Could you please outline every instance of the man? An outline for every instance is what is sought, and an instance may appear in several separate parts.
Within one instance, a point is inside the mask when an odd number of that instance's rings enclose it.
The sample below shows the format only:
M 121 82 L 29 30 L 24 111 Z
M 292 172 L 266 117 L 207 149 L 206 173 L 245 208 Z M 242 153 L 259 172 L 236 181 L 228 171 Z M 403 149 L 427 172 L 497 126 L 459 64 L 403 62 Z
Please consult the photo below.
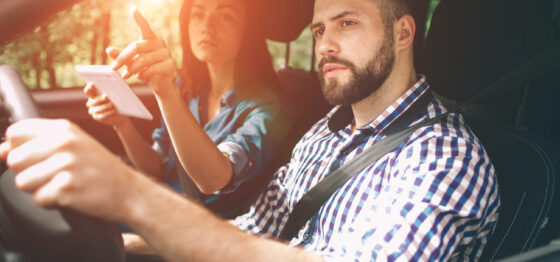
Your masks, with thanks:
M 10 127 L 1 151 L 9 166 L 17 173 L 16 183 L 21 189 L 32 193 L 37 203 L 46 206 L 61 206 L 70 207 L 87 214 L 126 224 L 136 231 L 158 253 L 169 261 L 263 261 L 280 260 L 284 261 L 395 260 L 471 260 L 479 257 L 495 225 L 499 203 L 494 169 L 478 140 L 464 124 L 461 115 L 453 114 L 451 120 L 418 129 L 397 148 L 358 173 L 336 192 L 288 245 L 270 239 L 279 234 L 295 204 L 306 192 L 329 173 L 383 138 L 385 128 L 429 90 L 426 78 L 415 73 L 412 51 L 415 23 L 406 0 L 316 0 L 312 27 L 324 95 L 329 102 L 338 105 L 303 137 L 294 150 L 290 163 L 278 171 L 266 190 L 246 214 L 229 223 L 219 220 L 204 209 L 159 185 L 127 166 L 79 129 L 66 121 L 40 120 L 22 121 Z M 437 100 L 432 100 L 417 119 L 417 123 L 441 114 L 446 111 Z M 265 237 L 259 238 L 238 229 Z

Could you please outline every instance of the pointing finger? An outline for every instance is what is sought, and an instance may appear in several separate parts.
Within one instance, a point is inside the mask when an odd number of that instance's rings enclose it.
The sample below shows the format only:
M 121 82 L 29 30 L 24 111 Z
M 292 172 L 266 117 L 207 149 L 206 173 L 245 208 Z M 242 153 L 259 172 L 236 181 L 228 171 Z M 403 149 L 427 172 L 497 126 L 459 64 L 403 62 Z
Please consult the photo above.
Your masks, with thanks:
M 0 145 L 0 158 L 5 161 L 7 158 L 8 154 L 11 150 L 11 146 L 9 142 L 7 141 L 6 141 L 1 144 Z
M 141 35 L 141 39 L 149 40 L 152 39 L 156 39 L 157 37 L 153 31 L 152 30 L 147 20 L 143 17 L 135 6 L 133 6 L 132 11 L 132 16 L 139 30 Z

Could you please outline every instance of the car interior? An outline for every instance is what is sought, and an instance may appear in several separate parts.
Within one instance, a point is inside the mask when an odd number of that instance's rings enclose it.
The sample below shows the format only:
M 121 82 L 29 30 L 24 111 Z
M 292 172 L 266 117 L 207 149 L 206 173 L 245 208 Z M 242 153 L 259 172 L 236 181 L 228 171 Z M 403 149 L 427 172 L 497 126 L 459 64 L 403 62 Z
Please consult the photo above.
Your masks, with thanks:
M 483 144 L 496 168 L 501 205 L 499 209 L 500 216 L 493 235 L 482 255 L 481 261 L 558 261 L 560 257 L 560 140 L 556 132 L 560 126 L 560 87 L 555 81 L 560 72 L 560 1 L 556 0 L 440 0 L 428 26 L 418 25 L 415 43 L 415 61 L 418 72 L 426 75 L 433 92 L 447 107 L 463 114 L 468 124 Z M 65 210 L 42 210 L 31 202 L 29 198 L 13 187 L 13 175 L 9 171 L 0 178 L 0 233 L 0 261 L 161 261 L 155 256 L 125 256 L 121 245 L 114 239 L 118 234 L 114 225 Z M 288 67 L 290 41 L 294 40 L 311 20 L 313 1 L 289 0 L 274 5 L 275 15 L 269 16 L 269 23 L 288 23 L 286 31 L 279 32 L 274 40 L 287 43 L 286 67 L 276 70 L 282 86 L 281 92 L 295 108 L 294 125 L 283 149 L 266 170 L 267 174 L 250 183 L 252 190 L 236 196 L 248 206 L 264 188 L 274 170 L 289 159 L 292 148 L 305 131 L 331 108 L 322 98 L 315 67 L 316 61 L 310 59 L 311 71 Z M 117 155 L 126 155 L 117 137 L 111 128 L 91 120 L 84 105 L 86 99 L 81 89 L 29 90 L 16 70 L 11 65 L 0 65 L 0 128 L 4 131 L 11 122 L 31 117 L 66 118 L 75 122 Z M 39 24 L 48 22 L 50 15 L 72 6 L 77 1 L 21 0 L 12 6 L 0 4 L 0 33 L 0 44 L 32 29 Z M 133 89 L 156 118 L 152 121 L 134 120 L 139 130 L 145 131 L 144 136 L 149 140 L 151 130 L 159 126 L 159 111 L 155 100 L 148 87 L 140 85 Z M 416 15 L 425 17 L 429 1 L 417 1 Z M 37 18 L 21 22 L 20 16 Z
M 496 169 L 501 200 L 500 215 L 495 232 L 483 255 L 482 260 L 491 261 L 518 254 L 546 244 L 558 236 L 558 166 L 560 158 L 557 138 L 550 131 L 556 129 L 559 110 L 558 95 L 558 85 L 554 84 L 553 76 L 558 74 L 559 54 L 558 2 L 542 1 L 537 4 L 517 0 L 509 1 L 442 1 L 435 11 L 429 33 L 427 37 L 419 72 L 425 72 L 435 93 L 459 103 L 468 101 L 461 111 L 466 118 L 468 123 L 487 150 Z

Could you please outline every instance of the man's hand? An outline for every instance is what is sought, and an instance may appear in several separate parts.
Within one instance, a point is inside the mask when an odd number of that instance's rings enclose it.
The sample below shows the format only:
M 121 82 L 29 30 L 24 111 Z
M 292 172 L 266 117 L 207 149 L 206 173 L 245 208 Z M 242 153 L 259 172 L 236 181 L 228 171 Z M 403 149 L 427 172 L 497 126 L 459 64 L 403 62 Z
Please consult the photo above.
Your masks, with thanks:
M 113 47 L 109 47 L 106 51 L 109 56 L 115 60 L 113 63 L 113 69 L 117 70 L 123 66 L 128 66 L 122 76 L 126 79 L 134 75 L 139 79 L 147 83 L 156 94 L 167 95 L 173 91 L 177 92 L 173 79 L 176 73 L 176 65 L 164 41 L 158 38 L 152 30 L 148 22 L 139 12 L 136 8 L 132 8 L 132 16 L 140 33 L 140 40 L 131 43 L 123 50 Z
M 128 253 L 132 254 L 153 255 L 157 255 L 157 254 L 147 243 L 142 237 L 136 234 L 128 233 L 123 233 L 122 236 L 124 242 L 125 252 Z
M 317 257 L 300 249 L 289 247 L 282 243 L 255 237 L 240 231 L 227 222 L 217 218 L 204 208 L 138 174 L 74 124 L 65 120 L 28 119 L 20 121 L 9 127 L 6 134 L 7 141 L 0 145 L 0 154 L 12 170 L 17 173 L 16 184 L 20 189 L 31 193 L 38 204 L 47 207 L 67 207 L 89 215 L 126 224 L 140 234 L 158 254 L 162 255 L 166 261 L 248 261 L 322 261 Z M 147 247 L 141 238 L 127 239 L 127 249 Z
M 9 127 L 6 133 L 6 142 L 0 145 L 0 155 L 17 175 L 15 180 L 17 187 L 32 194 L 35 201 L 40 205 L 46 207 L 68 207 L 93 216 L 119 222 L 123 221 L 128 211 L 127 200 L 135 191 L 129 189 L 134 182 L 134 171 L 95 140 L 71 122 L 64 120 L 29 119 L 20 121 Z

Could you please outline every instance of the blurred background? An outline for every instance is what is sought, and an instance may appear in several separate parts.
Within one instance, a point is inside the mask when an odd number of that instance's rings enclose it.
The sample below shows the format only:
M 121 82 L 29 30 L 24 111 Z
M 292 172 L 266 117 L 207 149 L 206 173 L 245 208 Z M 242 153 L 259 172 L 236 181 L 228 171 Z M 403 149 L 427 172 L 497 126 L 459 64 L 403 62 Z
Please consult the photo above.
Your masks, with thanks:
M 0 64 L 9 64 L 15 66 L 30 89 L 44 89 L 82 87 L 84 83 L 74 70 L 74 65 L 81 64 L 109 64 L 110 62 L 104 51 L 107 46 L 125 47 L 129 43 L 138 39 L 138 32 L 129 15 L 130 6 L 136 5 L 140 11 L 149 21 L 156 34 L 166 41 L 178 65 L 181 57 L 178 15 L 182 0 L 130 0 L 114 1 L 92 0 L 76 4 L 72 9 L 64 11 L 52 18 L 51 22 L 36 28 L 33 32 L 22 35 L 4 45 L 0 45 Z M 306 28 L 301 34 L 298 39 L 290 43 L 289 66 L 294 68 L 310 70 L 313 41 L 310 30 Z M 275 68 L 281 68 L 285 66 L 286 56 L 286 43 L 269 41 L 269 49 L 272 54 Z M 431 11 L 433 10 L 440 0 L 431 0 Z M 428 26 L 431 16 L 431 12 L 428 16 Z

